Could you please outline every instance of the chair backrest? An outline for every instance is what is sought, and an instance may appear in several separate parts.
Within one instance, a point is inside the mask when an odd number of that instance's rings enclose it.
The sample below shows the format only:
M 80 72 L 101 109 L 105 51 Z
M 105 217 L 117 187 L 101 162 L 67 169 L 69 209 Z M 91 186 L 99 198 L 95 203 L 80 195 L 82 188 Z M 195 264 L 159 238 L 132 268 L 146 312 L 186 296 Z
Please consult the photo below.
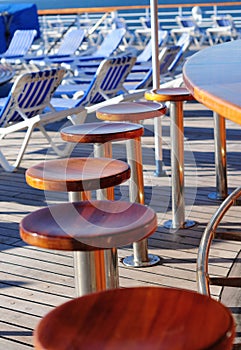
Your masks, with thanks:
M 176 18 L 177 22 L 181 27 L 186 28 L 196 28 L 197 26 L 197 25 L 193 18 L 191 17 L 181 17 L 177 16 Z
M 23 121 L 24 119 L 33 117 L 43 111 L 43 109 L 49 106 L 49 102 L 54 92 L 61 82 L 66 71 L 64 68 L 54 68 L 41 71 L 22 74 L 14 83 L 10 91 L 5 104 L 0 113 L 0 127 L 5 127 L 11 122 Z
M 110 59 L 106 59 L 102 61 L 96 72 L 96 73 L 84 95 L 79 101 L 76 106 L 82 105 L 87 106 L 95 104 L 116 96 L 119 93 L 125 91 L 123 85 L 125 81 L 127 76 L 130 72 L 135 63 L 136 59 L 135 57 L 125 56 Z
M 232 27 L 230 28 L 234 27 L 234 23 L 232 17 L 229 15 L 225 15 L 227 16 L 213 16 L 213 18 L 215 22 L 218 27 Z
M 150 17 L 140 17 L 140 21 L 144 28 L 150 29 L 151 27 L 151 21 Z
M 3 54 L 2 57 L 6 58 L 15 57 L 22 57 L 27 54 L 27 53 L 31 46 L 36 35 L 37 35 L 37 31 L 35 30 L 16 30 L 12 38 L 8 48 Z
M 146 62 L 150 60 L 151 60 L 152 54 L 152 39 L 149 40 L 149 41 L 142 52 L 138 55 L 136 62 Z M 168 31 L 159 30 L 158 33 L 158 46 L 159 46 L 163 45 L 166 41 L 168 37 Z
M 174 45 L 168 47 L 164 47 L 161 51 L 159 55 L 160 73 L 163 76 L 169 73 L 169 67 L 172 63 L 180 49 L 180 46 Z M 153 69 L 151 68 L 147 73 L 145 77 L 135 88 L 136 89 L 142 89 L 147 88 L 151 86 L 152 82 Z
M 169 72 L 173 72 L 176 68 L 182 59 L 184 55 L 184 54 L 188 49 L 192 41 L 191 37 L 189 33 L 183 33 L 180 37 L 176 44 L 176 45 L 180 47 L 180 49 L 177 53 L 175 57 L 170 65 L 168 69 Z
M 67 32 L 64 37 L 58 49 L 57 54 L 62 56 L 67 55 L 65 56 L 74 55 L 76 51 L 80 46 L 85 36 L 85 31 L 82 29 L 74 29 L 72 30 Z
M 104 39 L 97 51 L 93 53 L 92 57 L 108 57 L 113 54 L 113 52 L 117 49 L 123 38 L 126 32 L 126 29 L 124 28 L 120 28 L 118 29 L 114 29 L 110 32 L 107 35 Z

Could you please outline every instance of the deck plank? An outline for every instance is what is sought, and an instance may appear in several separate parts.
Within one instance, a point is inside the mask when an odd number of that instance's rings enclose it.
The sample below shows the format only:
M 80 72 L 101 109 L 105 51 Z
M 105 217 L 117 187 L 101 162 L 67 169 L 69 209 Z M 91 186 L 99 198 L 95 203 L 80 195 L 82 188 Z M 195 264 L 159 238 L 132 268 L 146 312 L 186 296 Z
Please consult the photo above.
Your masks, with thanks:
M 20 239 L 18 225 L 24 215 L 49 204 L 62 202 L 67 200 L 66 194 L 48 193 L 34 189 L 25 183 L 25 170 L 30 166 L 46 159 L 54 159 L 55 155 L 51 153 L 46 155 L 47 146 L 40 132 L 36 131 L 19 170 L 15 173 L 9 174 L 0 169 L 0 250 L 0 348 L 8 350 L 20 350 L 32 348 L 32 331 L 42 316 L 59 304 L 74 297 L 73 257 L 71 252 L 63 252 L 51 251 L 28 246 Z M 196 274 L 196 260 L 199 243 L 203 232 L 208 222 L 220 203 L 208 199 L 208 193 L 215 190 L 215 173 L 212 113 L 199 103 L 188 103 L 184 106 L 185 114 L 184 124 L 185 144 L 185 181 L 186 217 L 197 221 L 197 225 L 190 229 L 169 231 L 163 227 L 163 223 L 172 217 L 171 207 L 170 126 L 170 120 L 168 115 L 162 118 L 163 134 L 163 153 L 164 167 L 167 177 L 154 177 L 155 164 L 154 157 L 153 122 L 149 120 L 145 122 L 145 136 L 142 138 L 146 204 L 150 206 L 158 213 L 158 228 L 154 235 L 148 239 L 149 252 L 162 257 L 160 265 L 146 268 L 128 268 L 122 265 L 121 259 L 133 253 L 131 245 L 118 250 L 119 257 L 120 287 L 153 285 L 158 286 L 178 287 L 197 291 Z M 240 162 L 241 148 L 240 126 L 227 121 L 227 142 L 228 182 L 231 189 L 237 187 L 241 182 Z M 210 252 L 210 272 L 218 276 L 228 274 L 235 258 L 239 253 L 241 246 L 236 242 L 216 240 Z M 241 209 L 238 205 L 230 211 L 224 221 L 224 225 L 232 224 L 240 227 L 240 213 Z M 126 183 L 116 188 L 115 192 L 117 197 L 123 200 L 128 199 L 128 187 Z M 124 143 L 119 143 L 114 145 L 114 156 L 120 159 L 126 159 Z M 5 150 L 9 156 L 13 157 L 15 145 L 21 134 L 11 137 Z M 88 156 L 93 148 L 89 145 L 75 148 L 73 156 Z M 221 287 L 213 287 L 212 292 L 213 297 L 219 298 Z M 59 132 L 60 124 L 56 124 L 51 132 Z M 88 122 L 95 121 L 95 116 L 88 117 Z M 1 139 L 0 146 L 5 141 Z

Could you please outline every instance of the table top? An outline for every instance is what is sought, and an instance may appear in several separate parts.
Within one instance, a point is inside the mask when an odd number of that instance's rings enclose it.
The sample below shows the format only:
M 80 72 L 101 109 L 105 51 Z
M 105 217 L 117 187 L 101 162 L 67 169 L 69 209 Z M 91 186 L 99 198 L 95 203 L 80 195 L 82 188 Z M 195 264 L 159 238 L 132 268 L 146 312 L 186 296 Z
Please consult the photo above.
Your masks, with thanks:
M 195 98 L 195 99 L 220 115 L 233 121 L 241 125 L 241 59 L 241 40 L 236 40 L 227 43 L 216 45 L 200 51 L 188 59 L 183 68 L 183 77 L 186 86 Z

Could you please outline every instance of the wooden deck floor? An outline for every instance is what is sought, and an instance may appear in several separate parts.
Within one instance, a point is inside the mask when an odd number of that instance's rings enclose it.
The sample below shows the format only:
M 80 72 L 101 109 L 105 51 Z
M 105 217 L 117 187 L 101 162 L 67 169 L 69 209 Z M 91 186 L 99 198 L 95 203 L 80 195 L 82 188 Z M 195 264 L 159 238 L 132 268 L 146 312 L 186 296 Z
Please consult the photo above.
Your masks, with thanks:
M 55 158 L 54 154 L 46 154 L 46 143 L 39 132 L 35 132 L 20 168 L 17 172 L 10 174 L 0 170 L 0 197 L 1 201 L 0 214 L 0 244 L 1 250 L 0 281 L 0 349 L 9 350 L 20 350 L 32 348 L 32 331 L 41 317 L 56 306 L 74 297 L 73 262 L 71 253 L 41 250 L 25 244 L 19 237 L 18 224 L 25 215 L 50 203 L 66 200 L 66 195 L 46 193 L 29 187 L 25 182 L 24 174 L 26 169 L 37 162 Z M 153 127 L 151 119 L 145 125 L 146 132 L 143 138 L 143 154 L 146 203 L 157 211 L 159 228 L 149 240 L 149 252 L 161 256 L 161 263 L 157 266 L 145 268 L 126 268 L 120 262 L 120 287 L 150 285 L 176 287 L 196 290 L 196 276 L 195 272 L 197 253 L 200 238 L 207 223 L 218 206 L 219 202 L 209 200 L 207 196 L 209 192 L 215 191 L 215 175 L 212 113 L 198 103 L 187 103 L 185 107 L 185 144 L 186 218 L 197 221 L 197 225 L 190 229 L 171 232 L 163 227 L 163 222 L 171 218 L 170 156 L 169 117 L 163 117 L 163 146 L 165 177 L 156 177 L 152 174 L 155 169 L 154 162 Z M 240 165 L 241 127 L 227 121 L 228 184 L 231 190 L 241 183 Z M 211 250 L 211 272 L 218 274 L 227 274 L 240 251 L 239 243 L 217 241 Z M 1 141 L 1 145 L 7 145 L 5 150 L 11 158 L 15 145 L 19 144 L 20 133 L 14 137 Z M 240 224 L 240 207 L 236 206 L 231 211 L 223 223 L 231 221 L 235 225 Z M 127 183 L 117 188 L 117 195 L 123 199 L 127 198 Z M 115 144 L 115 157 L 124 158 L 123 144 Z M 80 155 L 88 155 L 92 147 L 89 145 L 74 151 Z M 131 246 L 119 250 L 119 259 L 132 253 Z M 52 129 L 52 134 L 59 130 L 61 124 L 55 124 Z M 218 297 L 221 289 L 216 287 L 213 291 L 213 296 Z M 88 121 L 94 120 L 93 116 Z

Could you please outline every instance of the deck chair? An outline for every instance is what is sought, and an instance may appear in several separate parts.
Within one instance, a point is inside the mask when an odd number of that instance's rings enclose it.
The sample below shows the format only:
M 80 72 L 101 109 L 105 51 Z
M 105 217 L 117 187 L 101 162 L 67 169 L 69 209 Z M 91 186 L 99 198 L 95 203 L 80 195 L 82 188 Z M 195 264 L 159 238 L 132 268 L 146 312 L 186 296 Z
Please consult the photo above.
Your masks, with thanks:
M 173 70 L 177 67 L 173 63 L 181 50 L 181 46 L 171 45 L 173 46 L 164 47 L 161 51 L 159 55 L 160 72 L 162 81 L 167 80 L 166 78 L 172 79 L 174 75 Z M 127 77 L 125 87 L 130 89 L 131 85 L 134 90 L 144 89 L 150 87 L 152 83 L 152 78 L 153 70 L 151 65 L 147 70 L 138 71 L 134 72 L 132 70 L 130 75 Z
M 69 108 L 83 106 L 87 111 L 87 113 L 91 113 L 101 106 L 111 103 L 111 100 L 119 94 L 128 94 L 128 90 L 124 87 L 124 83 L 134 64 L 137 58 L 128 56 L 124 56 L 104 60 L 103 60 L 97 70 L 96 73 L 89 84 L 70 84 L 61 86 L 56 90 L 55 95 L 57 98 L 53 98 L 51 102 L 55 108 L 59 109 L 64 108 Z M 64 95 L 72 96 L 74 98 L 70 99 L 58 98 L 58 97 Z
M 74 70 L 83 63 L 84 65 L 89 61 L 100 61 L 111 56 L 118 47 L 122 40 L 124 36 L 126 31 L 123 27 L 119 29 L 115 29 L 108 33 L 101 44 L 98 49 L 90 55 L 85 55 L 78 57 L 72 57 L 61 58 L 51 59 L 52 63 L 57 64 L 63 65 L 64 64 L 67 69 L 71 69 Z M 31 61 L 30 61 L 30 63 L 35 63 Z
M 52 105 L 50 100 L 57 87 L 61 82 L 63 77 L 66 72 L 64 69 L 57 69 L 53 69 L 23 74 L 16 79 L 8 96 L 6 99 L 0 99 L 2 107 L 0 111 L 0 139 L 7 143 L 8 138 L 6 136 L 18 131 L 25 130 L 23 141 L 16 159 L 11 165 L 0 150 L 0 165 L 7 171 L 12 172 L 19 166 L 34 129 L 37 128 L 41 131 L 56 153 L 61 156 L 65 154 L 65 150 L 60 149 L 53 141 L 45 130 L 44 125 L 71 116 L 72 123 L 83 122 L 86 114 L 82 107 L 69 110 L 56 111 Z
M 57 51 L 53 54 L 44 55 L 36 56 L 25 56 L 24 59 L 27 62 L 31 62 L 36 65 L 41 66 L 50 65 L 53 59 L 70 57 L 74 56 L 76 52 L 80 47 L 85 37 L 85 31 L 82 29 L 74 29 L 72 30 L 67 32 L 64 37 Z M 35 62 L 39 62 L 38 64 Z
M 224 42 L 228 40 L 234 40 L 240 38 L 240 33 L 235 26 L 232 16 L 228 15 L 224 16 L 213 16 L 214 26 L 210 28 L 207 28 L 206 32 L 209 42 L 210 46 L 215 44 Z
M 13 64 L 16 63 L 20 63 L 15 61 L 18 59 L 22 58 L 26 55 L 30 48 L 33 42 L 36 35 L 37 35 L 37 31 L 35 30 L 16 30 L 12 38 L 8 48 L 4 53 L 0 55 L 1 61 L 6 61 Z
M 149 41 L 142 52 L 137 56 L 136 64 L 141 64 L 150 61 L 152 57 L 152 40 L 150 39 Z M 160 30 L 158 32 L 158 46 L 160 47 L 165 45 L 168 39 L 168 31 Z
M 176 20 L 179 26 L 179 28 L 173 28 L 171 31 L 171 36 L 173 37 L 175 45 L 177 43 L 178 37 L 184 33 L 188 33 L 191 37 L 198 48 L 202 45 L 206 37 L 206 33 L 199 27 L 197 23 L 194 19 L 193 17 L 184 17 L 178 16 L 177 15 Z

